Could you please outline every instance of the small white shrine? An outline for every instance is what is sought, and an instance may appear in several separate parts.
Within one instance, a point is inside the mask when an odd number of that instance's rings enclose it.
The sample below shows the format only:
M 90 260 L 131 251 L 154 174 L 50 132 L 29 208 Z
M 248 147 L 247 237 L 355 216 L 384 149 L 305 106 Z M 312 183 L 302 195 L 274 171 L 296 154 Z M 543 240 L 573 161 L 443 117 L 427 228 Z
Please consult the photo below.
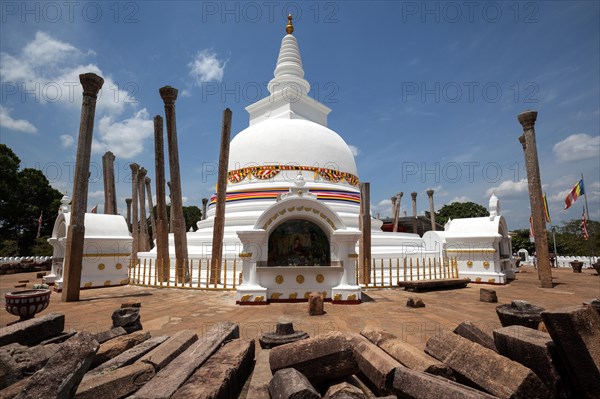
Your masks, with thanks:
M 425 233 L 423 238 L 429 247 L 438 249 L 450 257 L 456 257 L 460 277 L 467 277 L 477 283 L 505 284 L 511 279 L 515 279 L 515 267 L 512 255 L 512 244 L 505 218 L 500 213 L 500 207 L 498 199 L 494 193 L 489 200 L 489 208 L 490 216 L 486 217 L 457 219 L 451 220 L 445 225 L 445 231 L 432 231 Z
M 130 260 L 132 239 L 125 218 L 120 215 L 110 215 L 90 213 L 85 213 L 85 230 L 84 249 L 81 278 L 81 288 L 89 288 L 122 285 L 128 284 L 128 268 Z M 61 206 L 53 228 L 52 236 L 47 240 L 53 246 L 53 261 L 50 274 L 44 277 L 44 283 L 52 285 L 57 292 L 62 290 L 65 250 L 68 237 L 68 228 L 70 221 L 70 197 L 64 196 L 61 201 Z

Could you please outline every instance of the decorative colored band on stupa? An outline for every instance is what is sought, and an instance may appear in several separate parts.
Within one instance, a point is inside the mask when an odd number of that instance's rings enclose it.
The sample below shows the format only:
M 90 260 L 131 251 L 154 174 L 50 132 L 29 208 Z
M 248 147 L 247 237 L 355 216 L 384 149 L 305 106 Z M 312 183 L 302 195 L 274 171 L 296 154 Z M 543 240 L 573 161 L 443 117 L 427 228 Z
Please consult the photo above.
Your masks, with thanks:
M 358 177 L 352 174 L 333 169 L 306 166 L 288 165 L 264 165 L 262 166 L 250 167 L 228 171 L 228 179 L 230 183 L 238 183 L 247 178 L 250 179 L 255 178 L 259 180 L 267 180 L 273 178 L 282 171 L 306 171 L 313 172 L 315 181 L 319 177 L 327 181 L 336 183 L 343 181 L 355 187 L 359 185 L 360 182 Z
M 232 202 L 255 200 L 276 200 L 278 195 L 289 192 L 289 189 L 283 188 L 276 188 L 278 189 L 262 190 L 256 190 L 227 193 L 226 200 L 227 203 Z M 347 202 L 356 204 L 360 204 L 360 193 L 356 193 L 342 190 L 310 190 L 311 193 L 316 195 L 318 200 Z M 210 207 L 216 203 L 216 194 L 212 194 L 210 202 Z

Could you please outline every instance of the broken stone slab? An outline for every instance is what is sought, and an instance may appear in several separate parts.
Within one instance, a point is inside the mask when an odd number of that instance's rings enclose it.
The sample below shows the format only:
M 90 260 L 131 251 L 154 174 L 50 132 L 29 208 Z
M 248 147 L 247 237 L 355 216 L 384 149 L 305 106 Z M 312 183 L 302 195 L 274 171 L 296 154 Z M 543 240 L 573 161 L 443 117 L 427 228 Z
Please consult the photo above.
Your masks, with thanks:
M 255 345 L 254 340 L 240 339 L 236 339 L 226 344 L 220 349 L 195 372 L 182 387 L 178 389 L 172 397 L 174 399 L 194 399 L 233 398 L 237 396 L 251 372 L 254 358 Z
M 107 330 L 103 331 L 99 333 L 95 334 L 95 339 L 101 344 L 113 338 L 127 334 L 127 331 L 122 327 L 117 327 Z
M 463 321 L 454 329 L 454 333 L 459 335 L 473 342 L 483 346 L 496 352 L 497 350 L 493 338 L 475 325 L 469 321 Z
M 495 290 L 488 289 L 484 288 L 480 288 L 480 301 L 482 302 L 493 303 L 497 303 L 498 301 L 497 295 Z
M 136 391 L 154 376 L 154 367 L 146 363 L 135 363 L 91 378 L 87 378 L 82 381 L 77 390 L 75 397 L 77 399 L 116 399 L 124 397 Z
M 493 332 L 496 345 L 500 354 L 510 359 L 518 362 L 534 371 L 540 379 L 553 394 L 555 398 L 567 398 L 550 349 L 554 344 L 549 334 L 541 331 L 521 326 L 510 326 L 498 329 Z
M 0 398 L 3 399 L 12 399 L 16 397 L 23 389 L 27 383 L 30 377 L 26 377 L 11 385 L 5 388 L 0 390 Z
M 542 321 L 541 314 L 545 309 L 522 300 L 513 300 L 510 304 L 500 305 L 496 307 L 496 312 L 500 320 L 502 326 L 505 327 L 512 325 L 520 325 L 531 328 L 536 329 L 541 321 Z
M 224 343 L 233 339 L 239 338 L 239 325 L 231 322 L 225 322 L 221 323 L 217 323 L 216 327 L 204 337 L 193 343 L 184 351 L 157 373 L 157 375 L 136 393 L 134 397 L 142 399 L 155 399 L 162 398 L 166 399 L 170 398 L 201 365 L 207 361 Z
M 286 368 L 277 371 L 274 375 L 268 386 L 268 390 L 271 399 L 321 399 L 320 395 L 305 376 L 294 368 Z
M 600 316 L 600 298 L 594 298 L 588 302 L 584 302 L 584 305 L 591 305 L 598 313 Z
M 16 399 L 31 399 L 48 398 L 67 399 L 73 397 L 80 382 L 91 364 L 99 345 L 91 334 L 84 332 L 80 332 L 73 337 L 61 344 L 57 352 L 51 357 L 43 368 L 35 373 L 27 382 L 20 393 L 16 397 Z
M 273 376 L 269 364 L 269 349 L 263 349 L 257 354 L 254 369 L 252 373 L 246 397 L 246 399 L 263 399 L 269 397 L 269 383 Z
M 100 345 L 100 347 L 96 354 L 92 363 L 92 369 L 107 361 L 119 355 L 129 349 L 150 338 L 150 333 L 143 331 L 137 331 L 130 334 L 124 335 L 111 339 Z
M 113 328 L 122 327 L 129 333 L 143 329 L 141 322 L 140 315 L 140 307 L 127 307 L 125 308 L 120 308 L 115 310 L 112 315 Z
M 0 346 L 6 345 L 12 343 L 18 343 L 22 345 L 32 346 L 40 342 L 53 337 L 59 334 L 64 330 L 65 318 L 64 314 L 60 313 L 52 313 L 39 317 L 24 321 L 19 322 L 0 328 Z
M 190 330 L 181 330 L 166 341 L 139 359 L 138 362 L 151 363 L 157 372 L 163 368 L 191 345 L 198 340 L 197 334 Z
M 347 382 L 343 382 L 339 384 L 332 385 L 327 391 L 323 399 L 370 399 L 367 395 L 362 392 L 359 388 Z
M 591 306 L 565 308 L 553 311 L 546 311 L 542 313 L 544 323 L 556 347 L 557 353 L 561 361 L 566 367 L 567 374 L 572 386 L 577 390 L 580 397 L 585 398 L 597 398 L 600 391 L 600 316 Z
M 424 372 L 453 380 L 455 379 L 452 370 L 448 366 L 410 344 L 398 338 L 394 335 L 380 328 L 365 327 L 361 332 L 361 335 L 368 339 L 368 340 L 382 349 L 393 358 L 403 365 L 411 369 Z
M 259 337 L 259 341 L 261 348 L 268 349 L 300 340 L 309 338 L 308 333 L 301 331 L 294 331 L 293 323 L 289 322 L 278 322 L 276 325 L 276 331 L 273 333 L 264 333 Z
M 395 369 L 401 364 L 377 346 L 369 341 L 361 335 L 355 335 L 350 342 L 354 352 L 354 356 L 357 362 L 360 371 L 371 383 L 379 395 L 384 395 L 391 394 L 391 390 Z
M 63 332 L 59 334 L 54 337 L 50 338 L 39 343 L 38 345 L 44 345 L 57 344 L 62 343 L 67 340 L 73 336 L 77 333 L 76 331 L 73 331 L 69 332 Z
M 464 399 L 492 399 L 496 397 L 475 389 L 441 377 L 400 366 L 396 369 L 393 381 L 393 390 L 400 398 L 423 399 L 457 398 Z
M 43 367 L 51 356 L 57 351 L 59 346 L 56 344 L 43 346 L 29 347 L 13 343 L 0 348 L 0 389 L 3 389 L 27 376 L 32 374 Z
M 432 337 L 427 341 L 425 351 L 429 354 L 451 367 L 459 382 L 463 382 L 474 387 L 485 391 L 500 398 L 532 398 L 543 399 L 552 397 L 551 393 L 532 370 L 495 352 L 456 334 L 445 334 Z
M 323 294 L 314 292 L 309 295 L 309 315 L 311 316 L 318 315 L 322 315 L 326 312 L 324 312 L 324 307 Z
M 160 336 L 151 338 L 136 345 L 115 357 L 107 361 L 90 371 L 84 376 L 84 380 L 89 378 L 93 378 L 112 371 L 119 368 L 132 364 L 144 355 L 164 342 L 170 337 L 167 336 Z
M 407 307 L 416 308 L 426 307 L 423 301 L 420 297 L 409 297 L 406 304 Z
M 358 366 L 353 354 L 352 348 L 345 335 L 339 332 L 329 332 L 326 336 L 306 339 L 271 349 L 269 360 L 272 373 L 285 368 L 294 368 L 306 376 L 311 383 L 317 385 L 324 382 L 343 378 L 358 372 Z

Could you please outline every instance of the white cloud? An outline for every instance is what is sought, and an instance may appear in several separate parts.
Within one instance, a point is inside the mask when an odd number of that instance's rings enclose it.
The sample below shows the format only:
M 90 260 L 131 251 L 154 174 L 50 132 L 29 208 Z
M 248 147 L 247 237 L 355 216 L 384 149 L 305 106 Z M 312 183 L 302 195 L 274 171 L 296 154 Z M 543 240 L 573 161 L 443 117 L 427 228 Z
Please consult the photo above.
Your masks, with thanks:
M 591 136 L 584 133 L 574 134 L 559 142 L 554 145 L 553 150 L 559 162 L 567 162 L 576 161 L 589 158 L 597 157 L 600 153 L 600 136 Z
M 143 142 L 153 135 L 153 122 L 145 108 L 136 112 L 133 117 L 116 122 L 112 116 L 105 116 L 101 118 L 98 124 L 98 137 L 93 140 L 92 149 L 94 153 L 103 153 L 109 150 L 113 152 L 115 156 L 124 159 L 130 159 L 143 152 Z
M 98 190 L 100 191 L 89 192 L 88 194 L 88 198 L 104 198 L 104 191 L 102 190 Z
M 10 109 L 0 106 L 0 126 L 11 130 L 18 131 L 26 133 L 36 133 L 37 129 L 32 123 L 26 120 L 22 119 L 13 119 L 10 114 Z
M 64 134 L 62 135 L 60 135 L 61 144 L 63 148 L 69 148 L 74 145 L 75 140 L 73 136 L 72 135 Z
M 188 64 L 190 70 L 190 74 L 196 81 L 198 85 L 199 85 L 205 82 L 216 81 L 222 81 L 226 62 L 220 59 L 217 54 L 206 49 L 197 53 L 193 61 Z
M 449 202 L 450 204 L 454 202 L 472 202 L 472 201 L 469 197 L 465 196 L 458 196 L 456 197 L 455 197 Z
M 499 186 L 491 188 L 486 191 L 486 197 L 490 197 L 494 192 L 499 198 L 506 197 L 513 197 L 513 196 L 528 192 L 528 184 L 527 179 L 522 179 L 517 182 L 510 180 L 503 181 Z
M 353 145 L 348 145 L 348 148 L 349 146 L 351 152 L 354 157 L 358 156 L 360 153 L 360 151 L 358 147 Z

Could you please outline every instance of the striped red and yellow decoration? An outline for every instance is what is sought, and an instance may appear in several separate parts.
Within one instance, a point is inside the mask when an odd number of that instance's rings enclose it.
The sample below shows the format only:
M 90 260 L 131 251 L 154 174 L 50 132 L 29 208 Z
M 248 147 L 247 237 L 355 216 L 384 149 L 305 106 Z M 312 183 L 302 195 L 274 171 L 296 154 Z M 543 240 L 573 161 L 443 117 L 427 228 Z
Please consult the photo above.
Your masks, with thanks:
M 282 171 L 309 171 L 314 173 L 315 180 L 319 177 L 326 181 L 333 182 L 339 182 L 343 181 L 355 187 L 359 186 L 359 180 L 357 176 L 348 173 L 333 169 L 306 166 L 286 165 L 264 165 L 262 166 L 250 167 L 233 170 L 228 172 L 228 179 L 230 183 L 238 183 L 247 178 L 250 179 L 255 178 L 259 180 L 267 180 L 273 178 Z
M 254 190 L 238 192 L 233 192 L 227 193 L 226 199 L 226 203 L 253 200 L 276 200 L 278 195 L 289 192 L 289 189 L 279 188 L 268 190 Z M 329 201 L 335 201 L 360 204 L 360 193 L 356 193 L 342 190 L 310 190 L 311 193 L 316 195 L 318 200 Z M 216 194 L 212 194 L 210 202 L 210 207 L 216 203 Z

